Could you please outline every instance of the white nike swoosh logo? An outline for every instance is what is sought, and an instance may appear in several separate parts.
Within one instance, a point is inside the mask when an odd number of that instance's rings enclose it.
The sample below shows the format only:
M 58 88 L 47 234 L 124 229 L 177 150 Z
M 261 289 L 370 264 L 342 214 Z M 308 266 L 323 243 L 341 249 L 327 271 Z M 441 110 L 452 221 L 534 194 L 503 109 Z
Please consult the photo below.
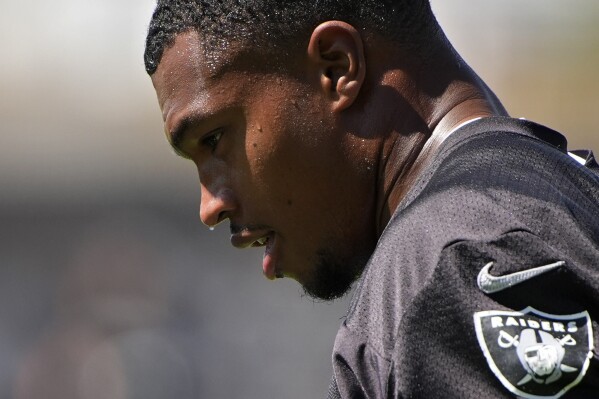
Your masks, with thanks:
M 559 261 L 554 263 L 525 270 L 501 276 L 494 276 L 488 273 L 494 262 L 490 262 L 483 267 L 479 273 L 477 279 L 477 283 L 480 290 L 487 294 L 495 293 L 511 287 L 560 267 L 566 264 L 564 261 Z

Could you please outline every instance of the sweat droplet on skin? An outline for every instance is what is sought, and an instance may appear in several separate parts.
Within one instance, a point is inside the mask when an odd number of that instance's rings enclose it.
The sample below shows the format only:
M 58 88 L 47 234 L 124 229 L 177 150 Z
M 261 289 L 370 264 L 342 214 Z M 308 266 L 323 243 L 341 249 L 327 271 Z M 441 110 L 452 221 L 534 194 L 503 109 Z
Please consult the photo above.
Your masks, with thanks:
M 262 127 L 259 125 L 258 124 L 257 129 L 260 133 L 261 132 L 263 131 Z

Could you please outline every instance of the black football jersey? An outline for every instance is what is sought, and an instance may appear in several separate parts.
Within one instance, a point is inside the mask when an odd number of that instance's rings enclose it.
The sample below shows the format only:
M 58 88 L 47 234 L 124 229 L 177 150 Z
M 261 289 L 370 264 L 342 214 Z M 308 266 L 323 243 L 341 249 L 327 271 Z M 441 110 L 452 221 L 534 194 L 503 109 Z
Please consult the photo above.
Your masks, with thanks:
M 472 122 L 455 132 L 445 141 L 432 162 L 393 215 L 359 281 L 347 315 L 338 332 L 333 351 L 333 376 L 328 398 L 599 398 L 599 338 L 599 176 L 591 153 L 568 154 L 564 137 L 553 130 L 529 121 L 494 116 Z

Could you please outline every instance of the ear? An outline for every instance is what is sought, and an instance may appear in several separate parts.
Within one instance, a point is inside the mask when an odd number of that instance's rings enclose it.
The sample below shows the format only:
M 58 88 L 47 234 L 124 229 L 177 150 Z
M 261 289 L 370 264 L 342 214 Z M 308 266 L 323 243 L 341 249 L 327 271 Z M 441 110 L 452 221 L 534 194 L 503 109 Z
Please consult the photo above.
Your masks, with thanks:
M 337 112 L 347 108 L 355 101 L 362 86 L 365 75 L 365 62 L 362 38 L 356 29 L 347 23 L 340 21 L 326 21 L 315 28 L 311 36 L 308 48 L 308 56 L 318 73 L 321 87 L 325 94 L 332 102 L 333 111 Z

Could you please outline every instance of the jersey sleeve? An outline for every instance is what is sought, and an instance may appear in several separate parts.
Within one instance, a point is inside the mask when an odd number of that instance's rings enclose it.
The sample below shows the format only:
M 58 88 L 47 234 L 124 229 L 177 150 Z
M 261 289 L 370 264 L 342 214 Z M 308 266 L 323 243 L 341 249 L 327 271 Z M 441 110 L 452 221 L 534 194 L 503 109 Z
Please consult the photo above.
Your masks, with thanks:
M 505 233 L 492 240 L 473 240 L 453 242 L 441 252 L 435 272 L 405 310 L 396 337 L 388 386 L 407 397 L 436 397 L 446 390 L 444 397 L 467 398 L 559 397 L 576 398 L 591 397 L 599 391 L 599 358 L 597 354 L 599 294 L 597 287 L 599 273 L 593 259 L 581 249 L 568 253 L 555 249 L 530 231 L 514 230 Z

